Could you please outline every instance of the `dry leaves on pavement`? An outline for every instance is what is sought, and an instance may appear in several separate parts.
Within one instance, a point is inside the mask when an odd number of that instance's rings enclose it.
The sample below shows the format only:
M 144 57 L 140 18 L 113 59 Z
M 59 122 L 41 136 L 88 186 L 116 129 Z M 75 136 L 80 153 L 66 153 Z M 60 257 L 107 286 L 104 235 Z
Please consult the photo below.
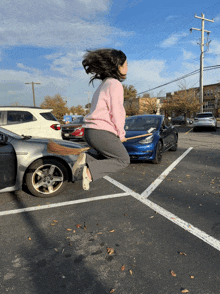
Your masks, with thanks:
M 121 268 L 121 271 L 124 271 L 125 270 L 125 266 L 124 264 Z
M 176 273 L 172 270 L 171 271 L 171 275 L 174 277 L 176 277 Z
M 107 251 L 109 255 L 113 254 L 114 253 L 114 249 L 113 249 L 109 247 L 108 249 L 107 247 Z

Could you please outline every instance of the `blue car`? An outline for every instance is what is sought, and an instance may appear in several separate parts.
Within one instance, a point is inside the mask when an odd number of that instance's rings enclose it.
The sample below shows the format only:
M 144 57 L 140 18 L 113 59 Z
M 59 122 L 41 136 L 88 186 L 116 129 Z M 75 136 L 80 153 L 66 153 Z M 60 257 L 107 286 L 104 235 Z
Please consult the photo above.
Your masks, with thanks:
M 126 118 L 125 124 L 126 138 L 141 135 L 148 133 L 152 133 L 152 135 L 145 137 L 134 139 L 129 140 L 123 143 L 125 147 L 128 152 L 131 159 L 140 160 L 149 160 L 157 164 L 161 162 L 163 152 L 169 150 L 176 151 L 178 143 L 178 133 L 174 126 L 162 115 L 138 115 Z

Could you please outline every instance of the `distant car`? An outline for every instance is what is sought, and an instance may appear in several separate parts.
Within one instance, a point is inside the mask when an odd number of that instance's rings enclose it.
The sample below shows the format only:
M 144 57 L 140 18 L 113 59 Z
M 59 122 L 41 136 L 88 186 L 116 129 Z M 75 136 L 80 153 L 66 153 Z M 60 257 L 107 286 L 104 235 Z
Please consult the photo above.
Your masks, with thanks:
M 200 128 L 208 127 L 213 129 L 215 132 L 217 129 L 217 120 L 212 113 L 213 112 L 206 112 L 202 113 L 198 113 L 194 119 L 193 127 L 193 131 L 195 131 Z
M 171 123 L 174 125 L 179 125 L 192 124 L 193 122 L 193 120 L 189 118 L 186 118 L 186 121 L 184 116 L 177 116 L 179 117 L 175 117 L 171 119 Z
M 0 193 L 7 192 L 11 192 L 17 190 L 21 190 L 26 187 L 30 193 L 36 196 L 45 198 L 54 196 L 64 191 L 68 182 L 74 181 L 74 177 L 72 173 L 72 168 L 78 156 L 76 155 L 69 155 L 65 156 L 52 154 L 47 152 L 47 145 L 49 140 L 44 138 L 33 138 L 25 136 L 21 136 L 4 129 L 0 127 Z M 80 148 L 83 147 L 79 144 L 62 140 L 55 140 L 53 141 L 65 147 Z
M 84 122 L 84 117 L 78 117 L 72 122 L 68 124 L 62 125 L 62 138 L 66 140 L 75 139 L 83 139 L 84 135 L 84 129 L 82 126 Z
M 37 107 L 11 106 L 5 107 L 7 106 L 0 106 L 0 126 L 7 130 L 11 131 L 19 135 L 20 135 L 45 138 L 62 139 L 60 123 L 52 113 L 53 109 L 44 109 Z
M 127 141 L 123 143 L 131 159 L 142 160 L 151 160 L 152 162 L 157 164 L 161 162 L 163 152 L 169 150 L 176 151 L 178 144 L 178 133 L 174 126 L 170 124 L 168 119 L 161 115 L 139 115 L 126 118 L 125 124 L 126 138 L 141 135 L 148 133 L 153 133 L 150 136 L 141 138 L 133 139 Z

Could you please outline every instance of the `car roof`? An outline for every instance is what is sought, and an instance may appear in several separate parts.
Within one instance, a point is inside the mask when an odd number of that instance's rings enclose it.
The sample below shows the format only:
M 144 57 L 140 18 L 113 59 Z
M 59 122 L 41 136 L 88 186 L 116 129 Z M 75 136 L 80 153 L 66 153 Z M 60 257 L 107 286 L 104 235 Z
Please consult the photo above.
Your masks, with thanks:
M 140 115 L 135 115 L 127 117 L 127 118 L 138 117 L 146 117 L 144 116 L 158 117 L 162 118 L 165 116 L 163 115 L 149 114 L 144 114 Z
M 32 111 L 33 112 L 38 112 L 36 113 L 43 112 L 50 112 L 54 110 L 52 109 L 45 109 L 38 107 L 21 106 L 20 106 L 0 106 L 0 111 L 1 109 L 4 110 L 28 110 L 28 109 Z

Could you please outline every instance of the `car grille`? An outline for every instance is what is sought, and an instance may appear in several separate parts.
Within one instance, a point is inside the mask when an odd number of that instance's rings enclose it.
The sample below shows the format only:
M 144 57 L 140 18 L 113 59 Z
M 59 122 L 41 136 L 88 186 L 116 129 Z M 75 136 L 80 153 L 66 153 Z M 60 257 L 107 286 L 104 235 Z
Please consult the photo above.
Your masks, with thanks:
M 62 132 L 66 134 L 69 134 L 74 132 L 76 130 L 74 129 L 62 129 Z

